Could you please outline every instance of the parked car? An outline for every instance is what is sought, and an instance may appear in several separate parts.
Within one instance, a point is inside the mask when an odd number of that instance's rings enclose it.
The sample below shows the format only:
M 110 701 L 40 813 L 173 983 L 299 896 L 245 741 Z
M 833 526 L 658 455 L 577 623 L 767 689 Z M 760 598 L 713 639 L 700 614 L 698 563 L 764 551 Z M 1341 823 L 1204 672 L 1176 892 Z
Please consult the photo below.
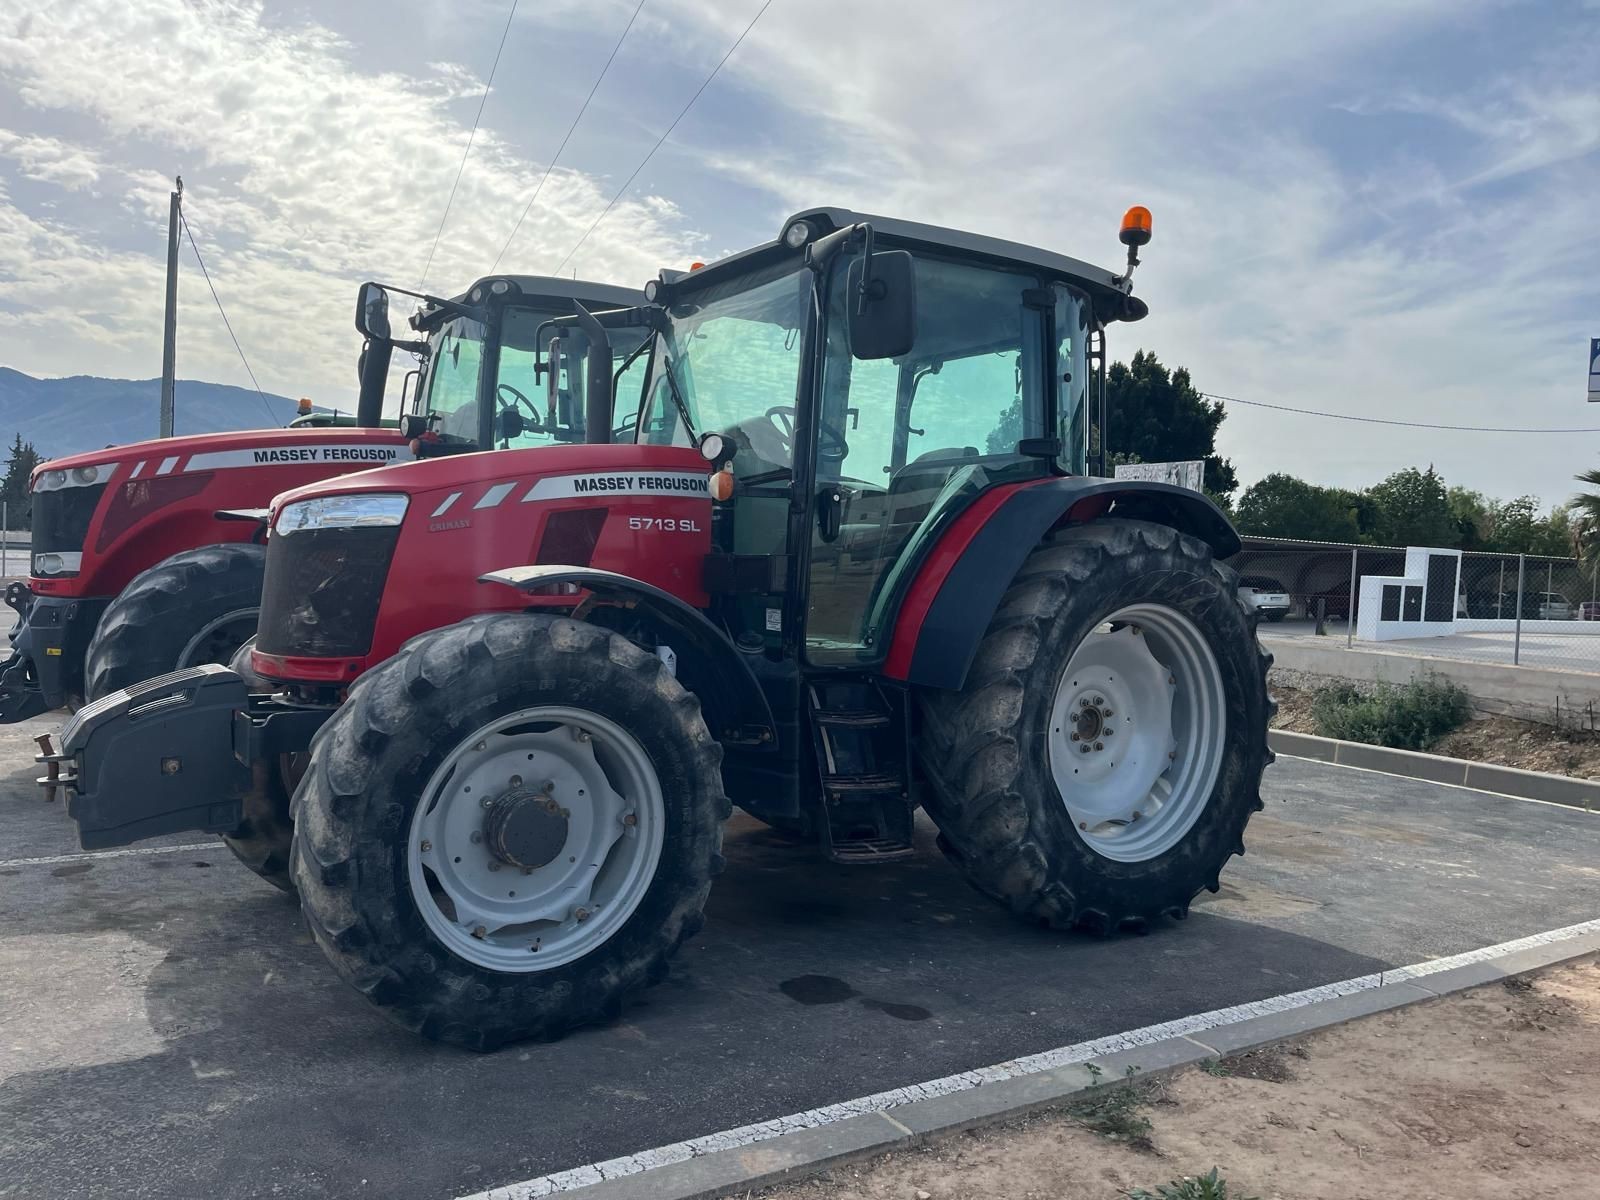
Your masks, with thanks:
M 1600 620 L 1600 602 L 1594 601 L 1587 601 L 1580 604 L 1578 619 L 1587 621 L 1594 620 Z
M 1571 602 L 1562 594 L 1551 592 L 1537 593 L 1538 605 L 1538 620 L 1573 620 L 1575 615 Z
M 1281 621 L 1289 614 L 1292 598 L 1275 581 L 1262 579 L 1242 581 L 1238 594 L 1242 602 L 1256 611 L 1261 618 L 1273 622 Z

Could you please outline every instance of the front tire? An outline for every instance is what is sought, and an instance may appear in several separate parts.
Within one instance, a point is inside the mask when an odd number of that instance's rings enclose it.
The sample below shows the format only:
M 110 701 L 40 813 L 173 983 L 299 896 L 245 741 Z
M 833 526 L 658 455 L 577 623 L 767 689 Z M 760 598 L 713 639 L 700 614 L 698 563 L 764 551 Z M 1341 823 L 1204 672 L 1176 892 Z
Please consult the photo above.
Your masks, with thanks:
M 699 705 L 654 656 L 608 630 L 576 620 L 527 614 L 495 614 L 422 635 L 360 681 L 313 742 L 311 767 L 295 798 L 293 872 L 311 931 L 340 974 L 392 1019 L 426 1037 L 482 1051 L 525 1038 L 549 1039 L 618 1013 L 627 995 L 662 978 L 678 945 L 700 928 L 712 878 L 721 868 L 721 823 L 731 811 L 719 776 L 721 752 L 701 718 Z
M 929 692 L 921 698 L 925 724 L 918 751 L 932 785 L 927 809 L 941 830 L 941 844 L 975 886 L 1027 920 L 1100 932 L 1141 927 L 1161 916 L 1183 917 L 1201 887 L 1215 891 L 1226 859 L 1244 851 L 1242 831 L 1260 807 L 1260 775 L 1272 758 L 1265 738 L 1272 707 L 1264 681 L 1270 659 L 1257 645 L 1253 619 L 1236 597 L 1236 573 L 1214 562 L 1207 546 L 1164 525 L 1111 519 L 1065 529 L 1031 554 L 1000 604 L 959 692 Z
M 255 632 L 264 578 L 265 548 L 249 543 L 226 543 L 178 553 L 137 575 L 104 611 L 86 655 L 85 671 L 87 699 L 91 701 L 143 681 L 182 668 L 209 663 L 227 663 L 242 643 Z

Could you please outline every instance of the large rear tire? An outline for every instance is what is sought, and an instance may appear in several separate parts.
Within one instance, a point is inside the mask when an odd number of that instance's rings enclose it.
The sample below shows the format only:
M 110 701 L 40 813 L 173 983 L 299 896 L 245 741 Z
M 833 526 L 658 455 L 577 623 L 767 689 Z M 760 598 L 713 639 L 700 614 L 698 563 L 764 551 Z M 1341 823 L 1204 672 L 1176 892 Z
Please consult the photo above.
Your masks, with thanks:
M 721 824 L 731 811 L 720 776 L 721 750 L 701 719 L 700 707 L 656 658 L 617 634 L 580 621 L 526 613 L 478 617 L 415 639 L 361 681 L 314 741 L 310 770 L 295 797 L 293 872 L 311 931 L 340 974 L 393 1020 L 429 1038 L 485 1052 L 514 1039 L 554 1039 L 576 1027 L 615 1015 L 629 994 L 662 978 L 678 945 L 700 928 L 713 875 L 721 869 Z
M 105 609 L 87 652 L 85 670 L 87 699 L 92 701 L 120 689 L 178 669 L 209 663 L 227 664 L 244 640 L 255 634 L 265 570 L 265 548 L 249 543 L 226 543 L 178 553 L 137 575 Z
M 932 785 L 927 807 L 942 833 L 940 844 L 976 887 L 1027 920 L 1100 932 L 1141 927 L 1161 916 L 1183 917 L 1201 887 L 1216 891 L 1227 858 L 1244 852 L 1243 830 L 1260 803 L 1259 778 L 1272 757 L 1265 738 L 1273 706 L 1264 681 L 1270 658 L 1258 647 L 1253 617 L 1237 599 L 1235 572 L 1213 561 L 1207 545 L 1165 526 L 1129 520 L 1104 520 L 1064 530 L 1031 554 L 1001 602 L 960 691 L 924 693 L 919 755 Z

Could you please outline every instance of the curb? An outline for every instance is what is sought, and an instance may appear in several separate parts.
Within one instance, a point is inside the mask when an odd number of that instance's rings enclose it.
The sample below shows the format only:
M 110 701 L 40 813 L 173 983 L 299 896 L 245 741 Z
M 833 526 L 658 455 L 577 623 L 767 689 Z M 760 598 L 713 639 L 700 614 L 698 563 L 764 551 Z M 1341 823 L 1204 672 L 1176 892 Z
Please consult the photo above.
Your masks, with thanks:
M 1142 1030 L 1083 1044 L 1108 1050 L 1026 1072 L 1005 1074 L 1009 1067 L 1073 1054 L 1073 1047 L 974 1072 L 961 1089 L 887 1105 L 868 1097 L 829 1107 L 842 1113 L 838 1119 L 731 1145 L 739 1130 L 697 1139 L 692 1150 L 683 1143 L 484 1191 L 465 1200 L 519 1200 L 558 1195 L 570 1200 L 712 1200 L 807 1176 L 829 1167 L 913 1147 L 930 1139 L 1005 1120 L 1070 1100 L 1105 1081 L 1166 1072 L 1336 1026 L 1352 1019 L 1408 1006 L 1600 952 L 1600 921 L 1592 921 L 1498 946 L 1310 990 L 1321 998 L 1294 1004 L 1301 992 L 1150 1028 L 1166 1035 L 1140 1040 Z M 805 1113 L 770 1124 L 800 1123 Z
M 1590 811 L 1600 810 L 1600 782 L 1423 753 L 1327 738 L 1272 728 L 1268 738 L 1270 748 L 1276 753 L 1341 765 L 1545 802 Z

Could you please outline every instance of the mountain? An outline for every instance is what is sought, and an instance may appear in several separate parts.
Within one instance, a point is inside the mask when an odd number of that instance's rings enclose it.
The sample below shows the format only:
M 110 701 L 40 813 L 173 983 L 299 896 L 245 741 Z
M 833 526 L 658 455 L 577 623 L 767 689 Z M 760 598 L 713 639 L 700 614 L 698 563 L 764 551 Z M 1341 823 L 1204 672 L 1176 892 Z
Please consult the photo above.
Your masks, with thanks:
M 47 459 L 158 436 L 160 379 L 132 380 L 80 376 L 41 379 L 0 366 L 0 442 L 9 447 L 17 431 Z M 297 401 L 268 393 L 264 398 L 251 389 L 180 378 L 175 384 L 175 431 L 180 434 L 219 432 L 286 424 L 296 415 Z

